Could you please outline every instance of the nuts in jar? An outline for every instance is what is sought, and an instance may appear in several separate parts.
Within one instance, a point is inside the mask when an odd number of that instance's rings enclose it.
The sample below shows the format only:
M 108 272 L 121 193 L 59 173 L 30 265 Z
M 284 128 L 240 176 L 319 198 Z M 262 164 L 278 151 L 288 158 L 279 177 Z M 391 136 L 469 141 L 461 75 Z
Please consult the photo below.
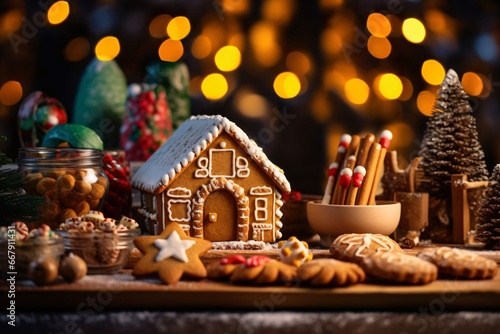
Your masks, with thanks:
M 24 176 L 24 190 L 29 194 L 41 196 L 45 199 L 39 208 L 43 222 L 54 228 L 68 219 L 86 214 L 91 210 L 99 210 L 104 202 L 109 186 L 109 181 L 102 168 L 103 154 L 101 150 L 91 149 L 59 148 L 20 148 L 17 162 L 20 170 Z

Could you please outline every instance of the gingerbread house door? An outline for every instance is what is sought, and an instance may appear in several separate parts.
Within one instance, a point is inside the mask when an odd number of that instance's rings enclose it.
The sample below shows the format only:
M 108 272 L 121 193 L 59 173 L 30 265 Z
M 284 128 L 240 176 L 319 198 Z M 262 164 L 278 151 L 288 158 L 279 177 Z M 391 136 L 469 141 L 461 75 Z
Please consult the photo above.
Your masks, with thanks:
M 229 241 L 236 240 L 237 222 L 237 210 L 235 198 L 228 190 L 220 190 L 211 193 L 205 200 L 203 219 L 204 238 L 211 241 Z

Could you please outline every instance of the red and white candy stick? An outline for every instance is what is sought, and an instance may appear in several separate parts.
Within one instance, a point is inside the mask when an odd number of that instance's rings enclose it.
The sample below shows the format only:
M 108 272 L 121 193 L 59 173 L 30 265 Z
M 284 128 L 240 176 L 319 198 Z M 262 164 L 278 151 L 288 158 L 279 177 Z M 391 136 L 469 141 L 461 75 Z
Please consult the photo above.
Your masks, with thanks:
M 347 152 L 348 149 L 352 139 L 351 135 L 347 134 L 343 134 L 340 139 L 335 160 L 335 161 L 338 165 L 338 168 L 342 168 Z M 335 201 L 336 196 L 338 192 L 337 179 L 335 179 L 334 182 L 332 189 L 331 202 L 331 204 L 336 204 Z
M 350 186 L 346 201 L 347 206 L 348 205 L 354 205 L 355 203 L 359 187 L 361 187 L 364 178 L 366 174 L 366 169 L 362 166 L 358 166 L 354 169 L 353 173 L 353 177 L 352 177 Z
M 370 196 L 368 202 L 369 206 L 375 204 L 375 198 L 378 186 L 384 167 L 384 160 L 392 139 L 393 137 L 392 131 L 387 130 L 382 131 L 380 136 L 379 143 L 381 146 L 380 154 L 378 160 L 376 169 L 374 182 L 372 183 L 372 187 L 370 192 Z
M 339 190 L 338 195 L 336 202 L 336 204 L 343 205 L 347 194 L 347 191 L 349 187 L 351 182 L 351 178 L 353 173 L 351 169 L 346 167 L 341 171 L 338 182 L 339 186 Z
M 333 191 L 333 189 L 338 172 L 339 164 L 336 162 L 334 162 L 330 164 L 328 171 L 328 179 L 324 194 L 322 201 L 322 204 L 330 204 Z

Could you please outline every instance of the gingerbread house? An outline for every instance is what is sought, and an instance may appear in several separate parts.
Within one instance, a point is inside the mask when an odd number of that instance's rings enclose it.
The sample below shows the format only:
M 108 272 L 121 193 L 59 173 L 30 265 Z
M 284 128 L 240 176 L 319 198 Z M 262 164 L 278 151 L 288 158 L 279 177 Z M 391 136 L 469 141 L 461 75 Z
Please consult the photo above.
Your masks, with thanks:
M 165 144 L 160 147 L 141 167 L 132 177 L 132 185 L 141 192 L 141 207 L 139 212 L 144 215 L 151 233 L 158 234 L 171 222 L 178 222 L 188 235 L 215 241 L 244 241 L 251 240 L 274 242 L 281 237 L 281 192 L 290 192 L 290 185 L 281 169 L 272 163 L 257 144 L 252 140 L 236 125 L 224 116 L 192 116 L 180 126 Z

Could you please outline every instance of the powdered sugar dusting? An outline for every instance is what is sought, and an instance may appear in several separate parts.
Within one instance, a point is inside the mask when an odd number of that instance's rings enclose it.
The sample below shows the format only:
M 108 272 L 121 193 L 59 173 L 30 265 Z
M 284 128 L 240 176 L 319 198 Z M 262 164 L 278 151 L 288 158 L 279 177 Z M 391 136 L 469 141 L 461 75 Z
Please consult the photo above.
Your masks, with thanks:
M 247 241 L 238 241 L 212 242 L 212 250 L 267 250 L 273 248 L 271 244 L 260 241 L 251 240 Z

